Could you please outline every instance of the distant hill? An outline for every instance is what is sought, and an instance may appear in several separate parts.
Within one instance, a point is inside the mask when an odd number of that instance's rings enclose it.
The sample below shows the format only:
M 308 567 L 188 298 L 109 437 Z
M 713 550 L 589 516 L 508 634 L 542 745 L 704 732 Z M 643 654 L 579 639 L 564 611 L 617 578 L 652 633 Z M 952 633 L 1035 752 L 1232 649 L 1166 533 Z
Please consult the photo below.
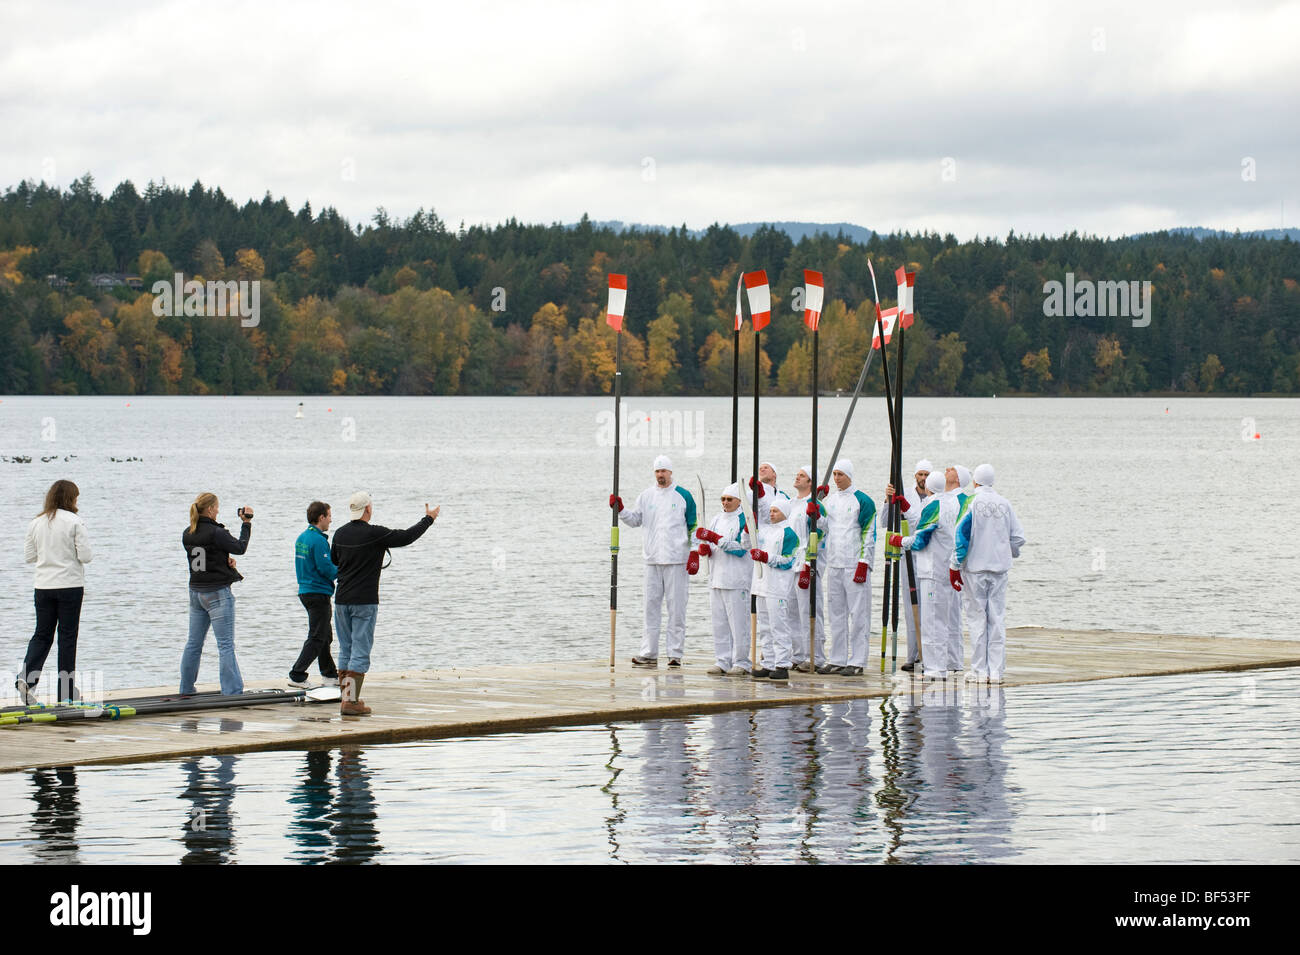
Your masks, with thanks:
M 854 242 L 865 243 L 875 234 L 873 230 L 849 223 L 819 223 L 784 221 L 747 223 L 725 224 L 744 238 L 748 238 L 762 226 L 769 225 L 786 233 L 795 244 L 805 237 L 823 233 L 833 236 L 842 234 Z M 665 232 L 670 231 L 667 226 L 624 222 L 620 220 L 592 221 L 592 226 L 598 228 L 609 228 L 619 232 L 629 229 L 644 231 Z M 705 229 L 686 230 L 693 239 L 705 234 Z M 577 224 L 571 223 L 569 228 Z
M 726 224 L 743 238 L 750 238 L 761 226 L 770 225 L 785 233 L 796 243 L 806 236 L 824 233 L 834 236 L 841 233 L 853 242 L 866 243 L 875 233 L 872 229 L 849 223 L 819 223 L 787 221 Z M 1196 227 L 1178 227 L 1162 231 L 1172 235 L 1189 235 L 1198 240 L 1209 238 L 1231 238 L 1238 235 L 1243 238 L 1288 239 L 1300 243 L 1300 229 L 1279 229 L 1257 230 L 1240 233 Z M 667 233 L 669 226 L 625 222 L 621 220 L 592 221 L 595 228 L 607 228 L 620 232 L 631 229 L 646 232 Z M 705 233 L 706 229 L 687 229 L 687 235 L 697 239 Z M 1128 238 L 1158 235 L 1158 231 L 1132 235 Z M 570 223 L 568 227 L 572 228 L 577 223 Z
M 1245 232 L 1231 232 L 1224 230 L 1216 230 L 1199 227 L 1181 227 L 1165 230 L 1171 235 L 1189 235 L 1198 240 L 1209 238 L 1232 238 L 1238 235 L 1243 238 L 1254 238 L 1279 239 L 1288 238 L 1292 241 L 1300 241 L 1300 229 L 1279 229 L 1257 230 Z M 1146 233 L 1146 235 L 1153 235 L 1157 233 Z

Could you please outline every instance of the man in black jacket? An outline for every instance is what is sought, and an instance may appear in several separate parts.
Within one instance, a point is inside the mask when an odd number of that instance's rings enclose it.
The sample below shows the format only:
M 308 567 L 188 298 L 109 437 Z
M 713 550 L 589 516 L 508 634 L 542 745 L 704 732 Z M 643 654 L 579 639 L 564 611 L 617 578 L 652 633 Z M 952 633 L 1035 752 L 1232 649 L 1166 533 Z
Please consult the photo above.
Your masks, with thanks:
M 341 692 L 341 714 L 346 715 L 368 715 L 371 711 L 360 698 L 364 675 L 368 672 L 379 600 L 379 582 L 385 556 L 390 548 L 409 545 L 421 537 L 436 520 L 440 507 L 426 508 L 426 516 L 407 530 L 397 530 L 371 524 L 373 502 L 368 493 L 359 491 L 349 500 L 350 522 L 335 531 L 331 547 L 331 558 L 338 570 L 335 604 L 335 628 L 338 638 L 340 653 L 338 663 Z

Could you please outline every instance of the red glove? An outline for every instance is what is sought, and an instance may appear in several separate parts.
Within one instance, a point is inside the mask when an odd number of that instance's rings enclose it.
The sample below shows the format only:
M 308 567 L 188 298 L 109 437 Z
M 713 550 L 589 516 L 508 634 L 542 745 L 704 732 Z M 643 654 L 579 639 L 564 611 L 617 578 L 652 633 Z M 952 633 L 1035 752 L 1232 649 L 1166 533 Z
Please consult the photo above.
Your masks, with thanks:
M 800 572 L 798 576 L 798 587 L 805 590 L 809 589 L 810 584 L 811 568 L 806 564 Z
M 815 501 L 810 500 L 806 507 L 806 512 L 808 516 L 815 519 L 819 517 L 819 509 Z
M 763 483 L 751 477 L 749 481 L 749 486 L 752 492 L 757 488 L 757 496 L 760 498 L 764 496 L 765 490 Z
M 889 534 L 887 537 L 887 542 L 889 546 L 894 547 L 901 548 L 902 544 L 902 538 L 901 534 Z
M 910 508 L 910 504 L 904 495 L 900 494 L 895 494 L 891 500 L 899 506 L 901 511 L 905 513 Z
M 769 558 L 767 552 L 757 548 L 750 549 L 750 556 L 754 561 L 762 563 L 767 563 Z
M 963 582 L 960 571 L 951 569 L 949 571 L 950 583 L 953 589 L 959 592 L 962 590 Z
M 697 574 L 699 569 L 699 554 L 695 551 L 691 551 L 688 557 L 687 564 L 687 574 L 692 576 Z
M 706 528 L 700 527 L 695 531 L 695 536 L 698 540 L 705 541 L 715 544 L 720 543 L 721 539 L 721 535 Z
M 710 557 L 712 552 L 710 543 L 705 542 L 701 542 L 697 549 L 699 556 Z
M 624 509 L 624 505 L 620 496 L 610 494 L 609 499 L 609 506 L 619 512 Z
M 853 581 L 859 585 L 865 582 L 869 568 L 866 562 L 859 561 L 857 565 Z
M 820 485 L 817 489 L 817 497 L 819 501 L 825 498 L 829 492 L 829 485 Z

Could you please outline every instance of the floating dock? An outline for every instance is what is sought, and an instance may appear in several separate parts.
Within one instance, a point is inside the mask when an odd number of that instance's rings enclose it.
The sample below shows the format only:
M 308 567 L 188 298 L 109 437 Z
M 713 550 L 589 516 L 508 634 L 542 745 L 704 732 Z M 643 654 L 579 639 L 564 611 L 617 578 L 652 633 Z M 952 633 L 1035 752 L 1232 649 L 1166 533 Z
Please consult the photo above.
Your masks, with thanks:
M 878 655 L 870 659 L 865 677 L 796 674 L 785 684 L 740 677 L 710 677 L 705 672 L 713 660 L 697 654 L 677 669 L 632 667 L 628 650 L 612 671 L 604 660 L 368 674 L 362 694 L 375 713 L 366 717 L 341 717 L 336 704 L 278 703 L 233 709 L 0 728 L 0 772 L 44 767 L 151 761 L 200 755 L 330 747 L 452 737 L 621 721 L 684 717 L 721 711 L 882 697 L 925 685 L 921 677 L 880 672 Z M 1300 665 L 1300 642 L 1018 627 L 1008 632 L 1006 687 L 1182 673 Z M 175 686 L 116 690 L 109 698 L 174 693 Z M 285 687 L 284 681 L 249 682 L 248 688 Z

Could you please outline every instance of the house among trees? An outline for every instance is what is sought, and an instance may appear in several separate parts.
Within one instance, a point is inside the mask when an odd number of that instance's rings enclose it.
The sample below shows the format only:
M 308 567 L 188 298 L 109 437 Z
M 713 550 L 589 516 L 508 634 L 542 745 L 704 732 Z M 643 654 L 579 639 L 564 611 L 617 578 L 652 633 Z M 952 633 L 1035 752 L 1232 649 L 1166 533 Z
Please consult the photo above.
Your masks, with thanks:
M 143 283 L 139 275 L 123 273 L 98 273 L 91 276 L 90 281 L 93 288 L 106 290 L 118 287 L 125 286 L 137 291 L 143 289 Z

